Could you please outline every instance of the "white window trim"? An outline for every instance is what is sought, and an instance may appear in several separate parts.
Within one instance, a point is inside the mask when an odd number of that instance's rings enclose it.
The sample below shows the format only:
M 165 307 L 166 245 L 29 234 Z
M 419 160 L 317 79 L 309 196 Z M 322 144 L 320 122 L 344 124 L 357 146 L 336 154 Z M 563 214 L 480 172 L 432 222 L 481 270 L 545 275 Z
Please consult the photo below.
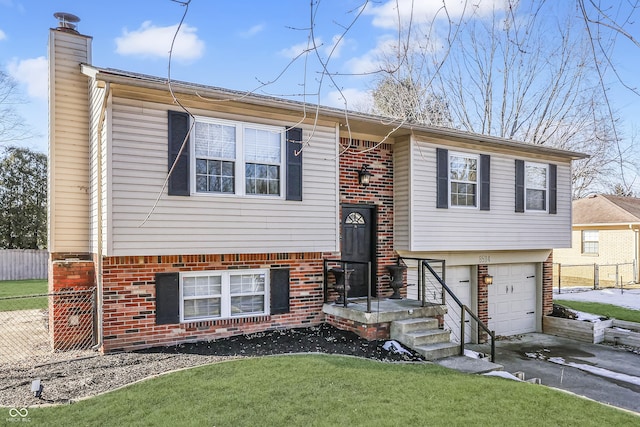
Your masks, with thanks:
M 281 199 L 285 199 L 286 167 L 286 152 L 285 139 L 286 129 L 282 127 L 238 121 L 199 116 L 195 116 L 195 121 L 221 125 L 232 126 L 236 128 L 236 157 L 234 161 L 235 185 L 235 193 L 198 192 L 196 189 L 196 165 L 195 142 L 195 132 L 190 135 L 190 180 L 191 196 L 218 197 L 249 197 L 254 198 Z M 257 194 L 247 194 L 245 186 L 244 132 L 245 127 L 256 129 L 269 131 L 280 135 L 280 184 L 279 195 Z
M 480 155 L 476 154 L 460 152 L 455 152 L 449 151 L 447 160 L 448 162 L 448 189 L 449 207 L 456 209 L 479 210 L 480 202 Z M 476 159 L 476 182 L 468 181 L 455 181 L 458 182 L 470 183 L 476 185 L 475 196 L 475 206 L 454 205 L 451 201 L 452 183 L 450 166 L 451 162 L 451 156 L 470 158 Z
M 524 204 L 525 212 L 538 213 L 548 213 L 549 209 L 549 165 L 544 163 L 530 162 L 525 162 L 524 169 L 525 176 L 524 181 Z M 546 179 L 545 177 L 546 185 L 545 189 L 541 188 L 529 187 L 527 184 L 528 173 L 527 172 L 527 166 L 532 166 L 537 167 L 544 168 L 546 172 Z M 530 188 L 533 190 L 545 190 L 545 210 L 537 209 L 531 209 L 527 208 L 527 193 Z
M 232 270 L 212 270 L 180 273 L 179 287 L 180 309 L 180 323 L 187 323 L 212 320 L 232 319 L 260 316 L 266 316 L 270 315 L 270 269 L 234 269 Z M 220 317 L 202 317 L 185 319 L 184 314 L 184 296 L 183 282 L 185 277 L 202 277 L 221 276 L 222 280 Z M 264 301 L 264 312 L 256 313 L 257 312 L 240 315 L 231 315 L 231 297 L 229 276 L 234 275 L 243 275 L 245 274 L 264 274 L 265 278 Z M 245 295 L 259 295 L 259 293 L 251 293 Z M 188 298 L 191 299 L 199 299 L 197 298 Z

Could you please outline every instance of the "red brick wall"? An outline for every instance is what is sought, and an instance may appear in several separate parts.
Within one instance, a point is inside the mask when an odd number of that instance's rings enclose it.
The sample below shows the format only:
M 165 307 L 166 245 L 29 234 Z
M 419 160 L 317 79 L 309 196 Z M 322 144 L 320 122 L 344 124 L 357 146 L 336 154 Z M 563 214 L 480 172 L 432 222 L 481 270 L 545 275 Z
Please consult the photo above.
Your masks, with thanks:
M 49 293 L 56 294 L 49 298 L 49 330 L 51 335 L 54 350 L 65 350 L 75 348 L 85 348 L 93 345 L 94 316 L 93 291 L 96 287 L 94 262 L 86 260 L 75 259 L 64 261 L 51 261 L 49 265 Z M 62 256 L 58 254 L 51 254 L 52 260 Z
M 550 315 L 553 310 L 553 252 L 551 252 L 549 256 L 542 266 L 543 281 L 542 284 L 542 308 L 543 312 L 542 315 Z
M 103 262 L 104 312 L 103 351 L 130 350 L 155 346 L 171 345 L 188 341 L 209 340 L 279 328 L 305 327 L 320 324 L 324 318 L 322 311 L 323 300 L 322 253 L 276 253 L 272 254 L 157 256 L 106 257 Z M 179 324 L 155 325 L 155 273 L 234 269 L 241 268 L 271 268 L 275 267 L 290 268 L 290 313 L 277 315 L 194 322 Z
M 384 143 L 380 144 L 368 141 L 352 140 L 341 138 L 341 154 L 339 163 L 340 171 L 340 202 L 344 204 L 358 204 L 375 205 L 377 209 L 377 232 L 376 255 L 377 266 L 376 271 L 378 279 L 376 286 L 378 296 L 385 297 L 391 295 L 392 291 L 389 285 L 388 272 L 385 267 L 397 263 L 397 257 L 394 251 L 393 232 L 393 161 L 391 144 Z M 366 164 L 372 175 L 369 185 L 365 187 L 359 184 L 359 178 L 358 171 Z M 406 287 L 402 287 L 402 293 L 406 296 Z
M 488 315 L 488 287 L 494 285 L 489 285 L 485 284 L 484 278 L 488 275 L 488 265 L 477 265 L 477 277 L 478 289 L 477 294 L 478 306 L 478 310 L 477 314 L 479 318 L 484 324 L 488 325 L 489 316 Z M 480 331 L 480 337 L 483 342 L 488 338 L 486 332 Z

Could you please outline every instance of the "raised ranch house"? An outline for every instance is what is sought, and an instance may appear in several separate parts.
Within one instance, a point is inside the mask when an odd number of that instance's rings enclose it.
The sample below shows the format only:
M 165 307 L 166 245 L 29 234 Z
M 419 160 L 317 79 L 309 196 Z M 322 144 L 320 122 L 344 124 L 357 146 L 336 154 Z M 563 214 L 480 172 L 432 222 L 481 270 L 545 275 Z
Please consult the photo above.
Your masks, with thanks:
M 598 278 L 598 286 L 611 286 L 622 281 L 626 283 L 638 281 L 640 248 L 640 198 L 606 195 L 594 195 L 589 197 L 573 201 L 572 245 L 570 248 L 554 249 L 554 262 L 561 265 L 563 280 L 569 283 L 591 285 L 594 280 L 594 265 Z M 618 274 L 616 279 L 616 264 Z
M 542 330 L 542 316 L 552 310 L 552 249 L 571 246 L 571 162 L 582 154 L 454 130 L 399 123 L 360 113 L 350 113 L 322 106 L 317 111 L 297 102 L 183 82 L 172 82 L 172 91 L 189 113 L 174 102 L 166 79 L 94 66 L 91 57 L 91 39 L 64 25 L 50 31 L 50 192 L 50 290 L 96 289 L 96 343 L 102 351 L 129 350 L 283 328 L 305 327 L 327 322 L 371 339 L 393 336 L 394 322 L 430 315 L 439 316 L 435 327 L 457 329 L 442 319 L 447 306 L 435 290 L 421 293 L 440 302 L 427 307 L 406 299 L 399 301 L 393 317 L 382 308 L 391 292 L 388 265 L 407 264 L 404 284 L 413 285 L 417 260 L 438 260 L 439 270 L 459 299 L 500 336 Z M 337 293 L 324 285 L 334 281 L 327 260 L 348 260 L 362 264 L 337 264 L 351 268 L 349 299 L 374 295 L 373 312 L 364 314 L 356 302 L 345 308 L 332 303 Z M 78 323 L 70 310 L 54 312 L 54 346 L 57 329 L 72 330 Z

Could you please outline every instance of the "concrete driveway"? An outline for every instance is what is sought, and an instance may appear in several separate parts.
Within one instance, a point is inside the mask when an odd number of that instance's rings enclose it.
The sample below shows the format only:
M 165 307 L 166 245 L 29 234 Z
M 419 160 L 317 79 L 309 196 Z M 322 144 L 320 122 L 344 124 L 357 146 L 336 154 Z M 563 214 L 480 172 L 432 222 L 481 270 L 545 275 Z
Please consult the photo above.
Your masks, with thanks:
M 504 366 L 504 371 L 512 373 L 520 371 L 525 373 L 525 379 L 540 378 L 543 385 L 569 391 L 608 404 L 640 413 L 640 354 L 602 344 L 590 344 L 539 333 L 531 333 L 496 342 L 496 363 Z M 486 347 L 471 345 L 472 349 L 487 352 Z

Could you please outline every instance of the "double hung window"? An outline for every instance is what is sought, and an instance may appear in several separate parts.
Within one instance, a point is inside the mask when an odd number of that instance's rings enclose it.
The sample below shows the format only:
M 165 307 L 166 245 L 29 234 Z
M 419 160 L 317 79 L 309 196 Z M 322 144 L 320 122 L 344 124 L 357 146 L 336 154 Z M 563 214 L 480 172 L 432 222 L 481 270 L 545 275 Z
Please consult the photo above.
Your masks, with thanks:
M 456 153 L 449 153 L 449 175 L 450 203 L 452 207 L 470 207 L 474 208 L 478 206 L 478 161 L 479 157 L 476 155 Z
M 232 271 L 216 271 L 185 273 L 181 274 L 180 286 L 181 301 L 181 321 L 191 321 L 226 318 L 260 315 L 268 314 L 268 270 L 236 270 Z
M 599 249 L 599 234 L 598 230 L 582 230 L 582 253 L 589 255 L 598 255 Z
M 193 141 L 195 165 L 194 186 L 196 193 L 277 196 L 283 195 L 284 128 L 197 117 L 195 125 Z
M 544 164 L 532 163 L 527 162 L 525 165 L 525 190 L 526 194 L 525 198 L 527 211 L 547 211 L 548 187 L 548 165 Z

